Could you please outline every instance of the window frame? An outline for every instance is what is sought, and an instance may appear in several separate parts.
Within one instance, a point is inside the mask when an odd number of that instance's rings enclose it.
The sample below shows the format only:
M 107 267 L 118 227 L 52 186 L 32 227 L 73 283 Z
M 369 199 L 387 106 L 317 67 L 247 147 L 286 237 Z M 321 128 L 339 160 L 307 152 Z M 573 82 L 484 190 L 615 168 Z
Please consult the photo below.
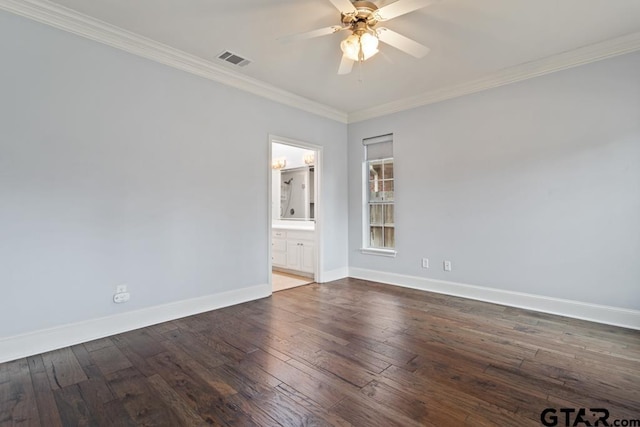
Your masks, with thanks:
M 395 159 L 391 151 L 391 157 L 378 158 L 369 160 L 367 152 L 368 148 L 371 144 L 390 142 L 393 148 L 393 134 L 376 137 L 363 140 L 362 184 L 363 197 L 362 200 L 362 218 L 363 222 L 362 244 L 360 251 L 365 254 L 395 257 L 397 252 L 395 225 L 396 210 L 395 187 L 396 182 L 395 163 Z M 371 164 L 381 164 L 380 168 L 382 172 L 381 185 L 388 182 L 393 182 L 394 195 L 392 200 L 384 200 L 384 193 L 381 200 L 370 200 L 370 184 L 369 173 Z M 372 206 L 381 206 L 381 225 L 380 223 L 382 243 L 384 246 L 385 232 L 385 228 L 389 228 L 393 229 L 394 239 L 394 243 L 393 247 L 385 247 L 371 246 L 371 239 L 372 228 L 377 226 L 370 223 Z M 385 226 L 385 210 L 390 207 L 393 209 L 394 217 L 393 225 Z M 393 164 L 393 178 L 386 179 L 384 172 L 384 165 L 389 162 Z

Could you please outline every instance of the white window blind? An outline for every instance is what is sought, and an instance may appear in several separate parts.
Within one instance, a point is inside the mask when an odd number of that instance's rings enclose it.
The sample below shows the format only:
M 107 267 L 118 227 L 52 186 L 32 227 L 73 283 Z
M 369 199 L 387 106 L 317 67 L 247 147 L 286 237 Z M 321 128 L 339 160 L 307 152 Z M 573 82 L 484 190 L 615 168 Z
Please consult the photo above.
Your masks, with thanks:
M 366 148 L 366 160 L 378 160 L 393 157 L 393 145 L 392 134 L 382 136 L 373 138 L 364 139 L 363 144 Z

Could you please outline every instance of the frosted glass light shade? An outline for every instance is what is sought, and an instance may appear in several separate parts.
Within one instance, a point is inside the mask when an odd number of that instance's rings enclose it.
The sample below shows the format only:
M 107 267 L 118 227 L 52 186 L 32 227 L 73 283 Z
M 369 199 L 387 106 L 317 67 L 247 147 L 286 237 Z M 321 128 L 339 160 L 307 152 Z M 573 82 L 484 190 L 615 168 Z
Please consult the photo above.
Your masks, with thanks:
M 364 32 L 362 35 L 352 34 L 342 41 L 340 46 L 345 56 L 354 61 L 366 60 L 378 53 L 378 38 L 374 35 L 368 32 Z
M 363 59 L 365 60 L 375 55 L 378 51 L 378 38 L 374 35 L 370 33 L 366 32 L 361 35 L 360 39 L 360 43 L 364 57 Z
M 350 59 L 354 61 L 358 61 L 359 59 L 360 44 L 359 41 L 360 38 L 355 34 L 351 34 L 351 35 L 341 42 L 340 47 L 344 54 Z

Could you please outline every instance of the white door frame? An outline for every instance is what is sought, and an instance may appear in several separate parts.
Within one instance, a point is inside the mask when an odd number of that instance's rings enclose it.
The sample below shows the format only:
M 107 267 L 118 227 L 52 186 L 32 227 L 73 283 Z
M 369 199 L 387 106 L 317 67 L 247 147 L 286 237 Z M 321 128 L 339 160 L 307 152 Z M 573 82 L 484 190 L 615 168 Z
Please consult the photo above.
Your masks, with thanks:
M 318 145 L 285 137 L 269 134 L 268 137 L 268 161 L 267 165 L 268 213 L 268 278 L 270 287 L 273 288 L 272 279 L 272 176 L 272 170 L 271 166 L 272 156 L 272 145 L 274 142 L 309 150 L 316 151 L 314 177 L 315 209 L 314 216 L 315 222 L 314 239 L 316 248 L 315 252 L 314 271 L 314 282 L 322 283 L 323 261 L 323 256 L 322 221 L 324 209 L 321 190 L 322 180 L 322 171 L 323 147 Z

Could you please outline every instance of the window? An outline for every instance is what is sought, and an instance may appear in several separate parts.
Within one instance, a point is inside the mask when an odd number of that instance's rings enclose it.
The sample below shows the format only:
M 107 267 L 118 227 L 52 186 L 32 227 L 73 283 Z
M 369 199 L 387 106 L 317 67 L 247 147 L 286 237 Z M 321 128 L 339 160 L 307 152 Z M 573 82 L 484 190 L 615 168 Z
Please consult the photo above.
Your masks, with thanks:
M 368 250 L 373 253 L 395 255 L 395 216 L 394 193 L 395 186 L 394 175 L 393 141 L 391 134 L 363 140 L 365 155 L 364 167 L 365 171 L 365 214 L 364 253 Z

